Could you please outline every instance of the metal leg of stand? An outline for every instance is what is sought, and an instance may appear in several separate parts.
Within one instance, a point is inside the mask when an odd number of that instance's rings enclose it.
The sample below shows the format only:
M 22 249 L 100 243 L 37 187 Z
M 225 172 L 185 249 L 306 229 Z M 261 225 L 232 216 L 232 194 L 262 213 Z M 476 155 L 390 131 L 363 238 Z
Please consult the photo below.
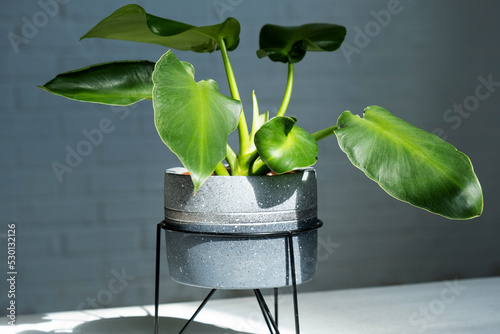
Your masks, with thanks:
M 296 334 L 300 334 L 299 320 L 298 305 L 297 289 L 296 278 L 296 273 L 294 253 L 293 244 L 293 234 L 291 233 L 290 232 L 288 236 L 290 253 L 291 271 L 292 275 L 293 293 L 294 312 L 295 318 L 295 326 Z
M 266 323 L 271 334 L 280 334 L 279 331 L 278 327 L 268 307 L 262 294 L 259 289 L 254 289 L 255 294 L 263 315 Z M 273 328 L 274 330 L 276 332 L 273 332 Z
M 278 318 L 279 314 L 278 309 L 278 288 L 274 288 L 274 312 L 275 314 L 274 318 L 277 326 L 279 326 Z
M 156 257 L 155 280 L 155 305 L 154 334 L 158 334 L 159 322 L 159 299 L 160 277 L 160 268 L 161 246 L 161 231 L 163 227 L 163 221 L 157 225 L 156 252 Z M 211 297 L 215 293 L 216 289 L 213 289 L 208 295 L 193 315 L 184 326 L 179 333 L 180 334 L 184 333 L 195 318 Z
M 161 248 L 161 230 L 167 226 L 162 222 L 157 225 L 156 254 L 155 290 L 155 309 L 154 334 L 158 334 L 159 324 L 159 317 L 158 313 L 159 309 L 160 268 Z M 273 328 L 275 332 L 274 334 L 279 334 L 278 323 L 278 289 L 274 287 L 274 319 L 259 289 L 255 289 L 254 291 L 265 320 L 271 334 L 273 334 Z M 296 334 L 300 334 L 298 303 L 297 289 L 296 272 L 294 251 L 293 242 L 293 233 L 287 233 L 288 247 L 290 254 L 290 266 L 292 279 L 293 293 L 293 298 L 295 325 L 295 330 Z M 192 316 L 178 334 L 183 334 L 187 329 L 215 292 L 218 289 L 212 289 Z
M 159 303 L 159 293 L 160 271 L 160 258 L 161 252 L 160 254 L 161 244 L 161 235 L 162 223 L 159 223 L 157 226 L 156 252 L 156 260 L 155 283 L 155 309 L 154 330 L 154 334 L 157 334 L 158 332 L 159 319 L 158 315 Z
M 198 314 L 203 308 L 212 296 L 216 291 L 218 289 L 212 289 L 210 292 L 192 316 L 181 330 L 179 333 L 180 334 L 184 333 L 194 320 L 195 318 Z

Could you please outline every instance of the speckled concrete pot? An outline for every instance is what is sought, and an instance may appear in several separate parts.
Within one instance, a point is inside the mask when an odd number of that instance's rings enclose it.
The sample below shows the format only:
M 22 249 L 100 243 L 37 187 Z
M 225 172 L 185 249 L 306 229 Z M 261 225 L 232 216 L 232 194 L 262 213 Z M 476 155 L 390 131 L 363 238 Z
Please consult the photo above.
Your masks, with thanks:
M 222 289 L 253 289 L 288 286 L 292 285 L 288 240 L 286 235 L 268 235 L 274 233 L 293 231 L 293 243 L 297 285 L 311 280 L 316 270 L 317 246 L 317 228 L 322 224 L 317 218 L 317 193 L 315 169 L 309 168 L 292 173 L 276 176 L 214 176 L 209 178 L 194 196 L 192 183 L 184 168 L 175 168 L 165 171 L 165 211 L 167 255 L 170 276 L 177 282 L 193 286 Z

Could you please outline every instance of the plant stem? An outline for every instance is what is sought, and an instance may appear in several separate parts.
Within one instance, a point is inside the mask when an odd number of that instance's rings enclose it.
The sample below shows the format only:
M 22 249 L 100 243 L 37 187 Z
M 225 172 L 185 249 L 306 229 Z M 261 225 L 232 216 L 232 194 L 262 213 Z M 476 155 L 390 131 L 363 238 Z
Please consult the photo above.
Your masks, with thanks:
M 253 119 L 252 126 L 252 127 L 250 135 L 250 145 L 253 145 L 255 134 L 256 133 L 258 129 L 259 114 L 259 109 L 257 100 L 254 89 L 252 92 L 253 112 L 252 121 Z
M 238 158 L 236 154 L 232 149 L 228 143 L 226 146 L 226 159 L 232 171 L 237 168 L 237 164 L 238 162 L 237 160 Z
M 338 127 L 337 125 L 330 127 L 319 131 L 312 134 L 312 135 L 316 141 L 318 141 L 327 137 L 334 135 L 336 129 L 337 131 Z
M 253 164 L 249 175 L 264 175 L 271 171 L 270 170 L 268 166 L 260 159 L 257 159 L 254 164 Z
M 224 65 L 228 82 L 232 97 L 237 100 L 241 101 L 233 70 L 231 64 L 229 57 L 229 56 L 225 43 L 224 39 L 220 38 L 218 42 L 223 60 Z
M 223 61 L 225 68 L 226 74 L 232 97 L 237 100 L 241 101 L 233 70 L 231 64 L 226 46 L 224 41 L 221 37 L 218 42 L 220 48 Z M 239 147 L 240 153 L 245 153 L 249 150 L 250 144 L 249 136 L 248 127 L 244 113 L 243 108 L 239 117 L 238 129 L 239 139 Z
M 224 166 L 222 162 L 219 162 L 215 169 L 215 174 L 217 175 L 226 176 L 230 176 L 229 172 L 228 171 L 225 166 Z
M 287 84 L 285 94 L 280 108 L 277 114 L 277 116 L 284 116 L 285 113 L 288 107 L 291 97 L 293 85 L 294 67 L 293 63 L 289 62 L 288 65 L 288 71 Z
M 252 167 L 252 165 L 258 157 L 258 153 L 256 149 L 254 149 L 247 154 L 241 155 L 238 158 L 238 166 L 239 170 L 238 170 L 236 175 L 250 175 Z

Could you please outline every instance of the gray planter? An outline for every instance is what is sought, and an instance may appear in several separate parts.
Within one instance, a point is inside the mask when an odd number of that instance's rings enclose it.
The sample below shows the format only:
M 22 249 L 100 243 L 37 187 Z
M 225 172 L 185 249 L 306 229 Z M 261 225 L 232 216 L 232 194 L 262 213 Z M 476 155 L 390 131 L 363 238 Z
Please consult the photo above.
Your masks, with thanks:
M 288 286 L 292 285 L 292 280 L 287 232 L 293 231 L 293 244 L 297 285 L 311 280 L 316 270 L 317 246 L 317 228 L 322 224 L 317 218 L 317 194 L 315 170 L 310 168 L 287 174 L 276 176 L 230 176 L 214 176 L 209 178 L 194 197 L 192 183 L 184 168 L 175 168 L 165 171 L 165 212 L 167 255 L 170 276 L 177 282 L 193 286 L 222 289 L 253 289 Z

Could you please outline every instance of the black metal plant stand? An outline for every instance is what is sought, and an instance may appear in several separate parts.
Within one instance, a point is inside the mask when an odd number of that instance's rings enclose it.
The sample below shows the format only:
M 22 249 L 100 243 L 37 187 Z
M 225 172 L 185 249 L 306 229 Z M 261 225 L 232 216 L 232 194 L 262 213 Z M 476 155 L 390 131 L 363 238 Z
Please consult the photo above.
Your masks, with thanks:
M 318 225 L 312 228 L 299 230 L 278 232 L 249 234 L 194 232 L 181 231 L 184 233 L 190 233 L 234 237 L 234 236 L 243 237 L 259 237 L 266 236 L 287 238 L 288 249 L 290 256 L 290 265 L 292 280 L 295 327 L 296 334 L 300 334 L 298 304 L 295 261 L 293 246 L 293 235 L 304 231 L 320 228 L 322 224 L 318 219 Z M 158 334 L 159 321 L 158 310 L 159 306 L 160 270 L 161 244 L 161 230 L 178 230 L 173 226 L 169 225 L 165 220 L 157 225 L 156 256 L 155 289 L 155 315 L 154 334 Z M 279 334 L 278 323 L 278 289 L 274 287 L 274 317 L 273 317 L 263 296 L 259 289 L 254 289 L 254 292 L 265 321 L 271 334 Z M 183 334 L 191 324 L 199 313 L 217 290 L 218 289 L 212 289 L 189 320 L 186 323 L 178 334 Z

